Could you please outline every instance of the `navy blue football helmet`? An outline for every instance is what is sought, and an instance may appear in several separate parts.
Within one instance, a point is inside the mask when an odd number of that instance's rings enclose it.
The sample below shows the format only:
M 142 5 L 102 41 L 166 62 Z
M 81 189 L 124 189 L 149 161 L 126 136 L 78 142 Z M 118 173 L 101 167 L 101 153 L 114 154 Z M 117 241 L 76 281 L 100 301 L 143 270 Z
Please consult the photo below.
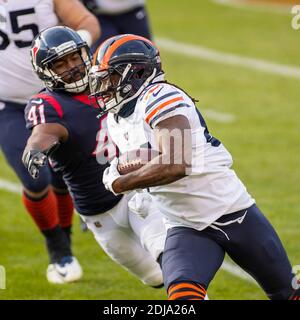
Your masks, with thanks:
M 130 34 L 125 34 L 112 37 L 104 42 L 98 49 L 94 57 L 93 65 L 89 74 L 89 82 L 92 100 L 94 100 L 103 113 L 108 112 L 118 114 L 122 108 L 127 106 L 138 97 L 147 86 L 152 83 L 157 76 L 163 74 L 161 67 L 161 61 L 158 49 L 151 41 L 143 37 Z
M 34 70 L 38 76 L 44 83 L 47 88 L 51 90 L 61 90 L 73 93 L 83 92 L 87 88 L 88 82 L 88 73 L 91 66 L 91 57 L 90 50 L 86 42 L 79 36 L 77 32 L 67 27 L 61 26 L 54 26 L 46 29 L 39 33 L 33 41 L 30 52 L 31 60 Z M 53 63 L 64 56 L 77 51 L 80 55 L 82 63 L 74 68 L 58 75 L 54 70 Z M 77 74 L 80 73 L 80 78 L 78 81 L 78 75 L 75 80 L 75 74 Z M 65 82 L 66 75 L 70 80 Z

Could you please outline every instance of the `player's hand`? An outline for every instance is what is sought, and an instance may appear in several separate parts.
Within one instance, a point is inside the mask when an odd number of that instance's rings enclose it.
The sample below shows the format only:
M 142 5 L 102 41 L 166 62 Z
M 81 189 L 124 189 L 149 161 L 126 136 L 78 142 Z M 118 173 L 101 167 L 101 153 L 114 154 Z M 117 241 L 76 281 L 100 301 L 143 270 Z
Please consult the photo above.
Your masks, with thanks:
M 47 162 L 47 157 L 43 152 L 36 150 L 32 150 L 28 151 L 25 151 L 22 157 L 22 161 L 24 165 L 27 169 L 32 178 L 37 179 L 39 175 L 39 171 L 41 167 L 45 166 Z
M 115 192 L 112 186 L 112 185 L 116 179 L 117 180 L 120 176 L 120 174 L 117 168 L 118 164 L 118 158 L 115 157 L 111 162 L 109 167 L 106 168 L 103 174 L 102 181 L 106 189 L 110 191 L 115 195 L 117 195 L 119 194 Z

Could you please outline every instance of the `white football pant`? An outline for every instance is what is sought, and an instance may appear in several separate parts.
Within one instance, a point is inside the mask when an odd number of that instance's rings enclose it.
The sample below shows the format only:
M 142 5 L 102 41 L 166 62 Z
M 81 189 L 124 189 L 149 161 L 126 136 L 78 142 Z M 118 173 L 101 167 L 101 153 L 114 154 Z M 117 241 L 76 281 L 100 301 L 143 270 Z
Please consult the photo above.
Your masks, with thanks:
M 88 227 L 93 233 L 95 238 L 99 244 L 111 259 L 118 263 L 127 270 L 139 278 L 144 283 L 150 286 L 157 286 L 163 283 L 162 273 L 159 265 L 156 261 L 159 256 L 163 251 L 166 237 L 166 230 L 160 213 L 152 206 L 150 195 L 143 193 L 132 193 L 129 195 L 125 195 L 119 203 L 112 209 L 104 213 L 92 216 L 82 216 Z M 128 202 L 129 198 L 132 207 L 136 211 L 142 202 L 143 204 L 143 213 L 140 215 L 132 212 L 128 207 Z M 141 197 L 149 197 L 145 201 L 141 201 Z M 147 208 L 148 212 L 144 212 Z

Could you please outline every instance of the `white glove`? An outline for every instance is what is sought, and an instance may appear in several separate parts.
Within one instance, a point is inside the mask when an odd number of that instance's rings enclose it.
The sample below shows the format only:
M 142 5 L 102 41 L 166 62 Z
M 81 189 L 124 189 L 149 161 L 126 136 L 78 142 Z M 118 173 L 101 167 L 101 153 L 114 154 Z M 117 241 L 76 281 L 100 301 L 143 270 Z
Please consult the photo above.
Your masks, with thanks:
M 115 157 L 111 162 L 109 167 L 106 168 L 103 174 L 102 181 L 104 185 L 107 190 L 112 192 L 114 195 L 118 195 L 119 194 L 115 192 L 112 186 L 112 185 L 116 179 L 120 178 L 120 174 L 117 168 L 118 164 L 118 158 Z

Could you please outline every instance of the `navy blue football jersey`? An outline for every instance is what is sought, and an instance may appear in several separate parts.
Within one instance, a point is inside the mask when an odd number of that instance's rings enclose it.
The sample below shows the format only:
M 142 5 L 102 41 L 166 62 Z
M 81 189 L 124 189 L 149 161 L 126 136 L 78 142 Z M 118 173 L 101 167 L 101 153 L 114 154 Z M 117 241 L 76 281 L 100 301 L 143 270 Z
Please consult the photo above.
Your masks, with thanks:
M 66 183 L 73 198 L 76 210 L 81 214 L 86 215 L 93 215 L 102 213 L 114 207 L 120 200 L 122 196 L 115 196 L 110 192 L 106 190 L 102 182 L 102 178 L 103 172 L 108 165 L 108 158 L 118 154 L 116 148 L 108 137 L 106 121 L 106 115 L 99 119 L 95 110 L 91 106 L 87 95 L 73 95 L 65 93 L 56 93 L 45 90 L 31 98 L 25 109 L 25 116 L 27 129 L 32 129 L 34 126 L 45 123 L 58 123 L 65 127 L 68 131 L 69 136 L 67 141 L 61 144 L 57 150 L 51 156 L 50 163 L 54 170 L 61 172 Z

